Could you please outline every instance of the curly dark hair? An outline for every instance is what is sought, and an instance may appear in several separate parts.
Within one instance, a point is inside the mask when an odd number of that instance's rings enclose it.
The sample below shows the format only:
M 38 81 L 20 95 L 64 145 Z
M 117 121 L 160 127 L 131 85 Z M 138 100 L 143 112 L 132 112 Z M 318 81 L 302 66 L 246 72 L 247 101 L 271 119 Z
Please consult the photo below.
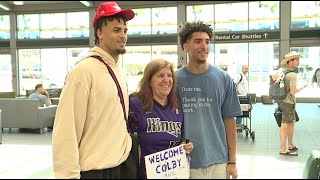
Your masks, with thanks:
M 98 45 L 99 43 L 99 39 L 97 35 L 97 30 L 102 28 L 103 23 L 105 23 L 105 25 L 106 25 L 108 21 L 113 21 L 113 19 L 117 19 L 120 23 L 121 22 L 120 20 L 121 18 L 124 22 L 126 26 L 127 22 L 124 17 L 118 14 L 111 16 L 103 16 L 97 20 L 94 26 L 94 31 L 95 41 L 94 39 L 95 45 Z
M 178 35 L 179 39 L 180 40 L 178 40 L 182 49 L 184 50 L 183 45 L 185 43 L 189 40 L 194 32 L 206 32 L 209 36 L 211 42 L 213 38 L 213 28 L 211 28 L 211 25 L 205 24 L 201 21 L 198 22 L 187 22 L 182 28 Z

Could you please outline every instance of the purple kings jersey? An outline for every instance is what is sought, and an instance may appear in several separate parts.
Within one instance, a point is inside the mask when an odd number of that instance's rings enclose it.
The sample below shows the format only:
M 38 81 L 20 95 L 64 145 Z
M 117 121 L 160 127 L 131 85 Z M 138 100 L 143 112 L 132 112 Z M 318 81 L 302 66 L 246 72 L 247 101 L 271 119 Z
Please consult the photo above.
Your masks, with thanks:
M 180 144 L 183 119 L 183 114 L 180 108 L 173 111 L 169 105 L 165 106 L 161 105 L 155 101 L 153 107 L 152 112 L 145 112 L 141 106 L 140 99 L 136 97 L 132 97 L 134 98 L 130 98 L 129 108 L 129 112 L 128 127 L 130 132 L 137 132 L 139 139 L 140 146 L 141 150 L 140 163 L 140 170 L 138 178 L 146 178 L 145 173 L 145 166 L 144 157 L 147 155 L 170 148 Z

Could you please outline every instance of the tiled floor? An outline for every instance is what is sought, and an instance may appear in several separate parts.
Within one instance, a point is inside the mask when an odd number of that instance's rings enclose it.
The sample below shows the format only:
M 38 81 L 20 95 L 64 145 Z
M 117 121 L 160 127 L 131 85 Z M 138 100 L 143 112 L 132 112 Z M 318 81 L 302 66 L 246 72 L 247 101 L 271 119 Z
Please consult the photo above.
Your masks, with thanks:
M 25 131 L 19 132 L 19 129 L 13 129 L 10 133 L 8 129 L 4 129 L 2 136 L 2 143 L 0 146 L 0 179 L 46 179 L 53 178 L 52 158 L 51 141 L 51 132 L 46 132 L 42 134 L 38 134 L 32 131 Z
M 302 174 L 305 163 L 313 149 L 320 149 L 320 117 L 319 119 L 320 109 L 315 104 L 301 103 L 297 104 L 297 112 L 299 115 L 300 121 L 296 123 L 293 142 L 299 148 L 298 152 L 299 156 L 287 156 L 279 155 L 280 138 L 279 133 L 279 129 L 273 116 L 273 112 L 277 105 L 276 104 L 270 105 L 266 105 L 259 103 L 253 105 L 251 120 L 252 129 L 251 130 L 255 132 L 255 138 L 254 142 L 250 137 L 246 137 L 245 133 L 237 133 L 237 156 L 238 162 L 237 166 L 238 170 L 239 178 L 276 179 L 274 178 L 293 179 L 297 179 L 302 178 Z
M 249 136 L 247 138 L 244 132 L 237 134 L 237 165 L 239 177 L 241 179 L 298 179 L 302 177 L 304 165 L 312 149 L 320 149 L 320 109 L 314 103 L 299 103 L 297 106 L 297 111 L 300 117 L 300 122 L 296 123 L 294 138 L 295 145 L 299 148 L 298 152 L 300 156 L 283 156 L 279 155 L 279 129 L 273 116 L 273 112 L 277 104 L 269 105 L 265 105 L 258 103 L 253 105 L 251 120 L 251 130 L 255 132 L 255 138 L 254 142 Z M 21 132 L 17 129 L 13 129 L 10 133 L 8 129 L 5 129 L 2 137 L 2 143 L 0 146 L 0 179 L 6 178 L 10 179 L 14 178 L 19 179 L 53 179 L 53 173 L 51 149 L 51 131 L 41 134 L 37 134 L 32 131 L 23 131 Z

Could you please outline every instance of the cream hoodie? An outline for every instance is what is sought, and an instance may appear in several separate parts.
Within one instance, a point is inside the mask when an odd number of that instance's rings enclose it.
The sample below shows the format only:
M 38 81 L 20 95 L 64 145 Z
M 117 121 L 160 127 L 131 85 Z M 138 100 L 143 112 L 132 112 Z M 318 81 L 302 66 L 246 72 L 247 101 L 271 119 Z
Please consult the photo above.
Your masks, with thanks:
M 98 60 L 88 56 L 97 55 L 101 56 L 104 61 L 109 64 L 117 77 L 123 93 L 127 113 L 128 115 L 128 96 L 126 84 L 126 77 L 113 58 L 99 47 L 94 47 L 89 52 L 87 56 L 78 61 L 71 71 L 67 75 L 63 89 L 60 98 L 55 118 L 52 139 L 52 147 L 54 171 L 55 178 L 80 178 L 80 171 L 84 171 L 102 169 L 116 167 L 126 160 L 131 149 L 131 139 L 127 131 L 126 123 L 124 119 L 122 107 L 115 83 L 104 64 Z

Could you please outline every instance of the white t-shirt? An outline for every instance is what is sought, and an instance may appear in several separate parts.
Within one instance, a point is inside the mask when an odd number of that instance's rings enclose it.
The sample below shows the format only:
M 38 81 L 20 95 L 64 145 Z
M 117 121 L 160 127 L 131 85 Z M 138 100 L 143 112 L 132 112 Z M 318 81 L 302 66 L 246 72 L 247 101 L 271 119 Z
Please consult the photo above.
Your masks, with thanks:
M 238 74 L 235 82 L 236 84 L 237 91 L 239 92 L 239 95 L 247 95 L 248 91 L 248 76 L 244 75 L 242 72 Z M 242 76 L 242 81 L 241 78 L 241 74 Z

